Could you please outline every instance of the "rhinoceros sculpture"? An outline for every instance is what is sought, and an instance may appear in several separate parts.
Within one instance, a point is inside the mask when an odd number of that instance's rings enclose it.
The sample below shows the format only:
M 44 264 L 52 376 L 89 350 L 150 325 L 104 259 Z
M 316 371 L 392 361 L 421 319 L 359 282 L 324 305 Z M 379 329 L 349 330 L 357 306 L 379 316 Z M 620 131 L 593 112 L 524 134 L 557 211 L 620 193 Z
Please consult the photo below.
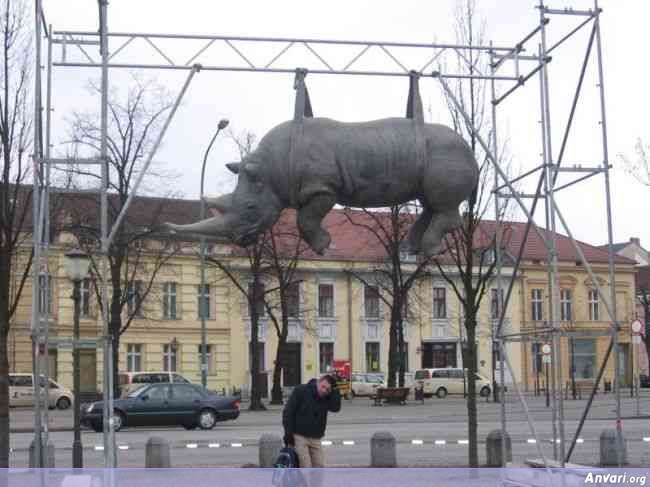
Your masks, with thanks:
M 420 135 L 416 138 L 412 120 L 392 118 L 360 123 L 345 123 L 325 118 L 306 118 L 302 123 L 300 137 L 296 137 L 292 121 L 279 124 L 263 137 L 256 149 L 239 163 L 227 164 L 228 169 L 239 176 L 234 192 L 209 201 L 220 213 L 216 216 L 188 225 L 166 224 L 170 232 L 223 238 L 240 246 L 251 245 L 258 235 L 273 225 L 284 208 L 296 208 L 297 223 L 301 236 L 316 253 L 323 254 L 330 244 L 330 235 L 321 226 L 322 220 L 335 204 L 365 208 L 388 207 L 418 199 L 424 209 L 409 231 L 408 240 L 412 250 L 430 256 L 440 253 L 443 236 L 461 224 L 458 207 L 476 188 L 478 180 L 478 165 L 469 147 L 459 135 L 444 125 L 422 124 Z

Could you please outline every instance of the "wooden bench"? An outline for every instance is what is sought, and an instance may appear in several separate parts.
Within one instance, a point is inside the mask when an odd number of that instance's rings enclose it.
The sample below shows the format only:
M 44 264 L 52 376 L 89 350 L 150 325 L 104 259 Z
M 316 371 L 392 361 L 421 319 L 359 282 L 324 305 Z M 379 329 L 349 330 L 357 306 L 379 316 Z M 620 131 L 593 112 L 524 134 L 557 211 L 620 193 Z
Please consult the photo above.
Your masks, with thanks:
M 409 388 L 403 387 L 405 388 L 377 388 L 374 395 L 370 397 L 374 400 L 374 406 L 381 406 L 383 401 L 391 403 L 397 403 L 402 405 L 406 404 L 406 400 L 409 393 Z

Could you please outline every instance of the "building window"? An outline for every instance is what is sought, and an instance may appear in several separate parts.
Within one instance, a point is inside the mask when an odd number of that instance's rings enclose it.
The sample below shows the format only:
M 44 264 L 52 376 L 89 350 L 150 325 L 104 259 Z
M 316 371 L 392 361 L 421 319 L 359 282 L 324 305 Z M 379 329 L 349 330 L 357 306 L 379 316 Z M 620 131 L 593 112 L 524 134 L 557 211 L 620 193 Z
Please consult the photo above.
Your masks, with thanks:
M 597 290 L 590 290 L 588 294 L 589 318 L 592 321 L 599 321 L 599 296 Z
M 543 321 L 543 298 L 542 289 L 532 289 L 531 294 L 531 313 L 532 321 Z
M 568 289 L 561 289 L 560 294 L 561 316 L 561 321 L 572 321 L 572 291 Z
M 319 284 L 318 289 L 318 317 L 334 317 L 334 288 L 333 284 Z
M 496 320 L 500 319 L 504 302 L 504 294 L 503 289 L 491 289 L 491 293 L 490 314 L 492 320 Z
M 85 279 L 81 282 L 80 289 L 80 312 L 81 316 L 86 318 L 90 316 L 90 294 L 91 286 L 90 279 Z
M 198 318 L 201 319 L 203 318 L 208 319 L 211 317 L 210 308 L 210 284 L 205 284 L 202 290 L 200 283 L 197 287 L 198 299 Z
M 177 318 L 177 284 L 174 282 L 168 282 L 163 285 L 163 315 L 164 319 L 172 319 L 172 320 Z
M 287 287 L 285 291 L 285 296 L 287 308 L 287 313 L 289 317 L 294 318 L 298 318 L 300 313 L 300 282 L 291 282 Z
M 366 372 L 380 372 L 380 342 L 366 342 Z
M 163 370 L 167 372 L 176 372 L 177 368 L 177 347 L 175 343 L 163 345 Z
M 333 364 L 334 354 L 334 342 L 320 342 L 319 345 L 319 350 L 320 372 L 325 373 L 331 370 Z
M 53 290 L 53 280 L 51 276 L 46 274 L 40 274 L 39 277 L 39 313 L 43 314 L 47 313 L 48 314 L 52 314 Z
M 380 315 L 380 300 L 378 286 L 374 286 L 364 285 L 364 310 L 366 318 L 374 319 L 378 319 Z
M 214 369 L 213 365 L 212 350 L 212 345 L 206 345 L 206 355 L 207 373 L 213 373 Z M 202 345 L 198 345 L 198 363 L 202 365 Z
M 265 301 L 265 285 L 262 283 L 258 283 L 257 293 L 255 293 L 254 285 L 251 281 L 248 286 L 249 316 L 252 316 L 252 305 L 254 305 L 258 317 L 262 317 L 266 316 Z
M 442 287 L 433 287 L 433 319 L 443 319 L 447 317 L 446 308 L 446 288 Z
M 127 284 L 127 311 L 130 316 L 143 317 L 142 300 L 142 293 L 143 283 L 139 280 L 135 280 L 137 281 L 132 281 Z
M 574 376 L 578 379 L 590 379 L 594 378 L 594 374 L 596 363 L 596 342 L 592 339 L 573 339 L 573 352 L 574 356 L 573 360 L 574 368 Z
M 127 372 L 138 372 L 142 370 L 142 344 L 127 344 Z

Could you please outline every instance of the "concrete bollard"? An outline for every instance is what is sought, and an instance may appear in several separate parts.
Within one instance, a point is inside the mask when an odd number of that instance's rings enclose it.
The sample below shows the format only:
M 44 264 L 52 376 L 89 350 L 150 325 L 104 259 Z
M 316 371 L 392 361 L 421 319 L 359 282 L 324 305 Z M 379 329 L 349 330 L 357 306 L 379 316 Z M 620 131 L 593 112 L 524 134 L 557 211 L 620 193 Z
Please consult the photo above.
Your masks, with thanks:
M 44 460 L 44 468 L 55 468 L 55 449 L 53 443 L 49 441 L 46 448 L 44 444 L 43 446 L 42 452 Z M 36 456 L 35 440 L 32 440 L 29 447 L 29 468 L 39 468 L 38 462 Z
M 503 463 L 502 458 L 502 430 L 493 430 L 488 434 L 486 444 L 486 449 L 487 467 L 502 467 Z M 504 437 L 505 437 L 506 458 L 506 462 L 512 462 L 512 450 L 511 439 L 506 430 Z
M 600 439 L 600 466 L 607 467 L 618 466 L 618 458 L 619 454 L 618 452 L 617 431 L 613 428 L 605 429 L 601 432 Z M 627 465 L 627 454 L 626 439 L 621 431 L 622 441 L 622 450 L 620 454 L 622 465 Z
M 171 468 L 170 453 L 170 445 L 168 440 L 160 437 L 151 437 L 146 441 L 145 462 L 145 468 Z
M 380 468 L 392 468 L 397 466 L 396 449 L 396 441 L 394 436 L 389 432 L 376 432 L 371 439 L 371 467 Z
M 263 434 L 259 441 L 259 468 L 269 468 L 273 467 L 283 445 L 283 441 L 281 437 L 275 434 Z

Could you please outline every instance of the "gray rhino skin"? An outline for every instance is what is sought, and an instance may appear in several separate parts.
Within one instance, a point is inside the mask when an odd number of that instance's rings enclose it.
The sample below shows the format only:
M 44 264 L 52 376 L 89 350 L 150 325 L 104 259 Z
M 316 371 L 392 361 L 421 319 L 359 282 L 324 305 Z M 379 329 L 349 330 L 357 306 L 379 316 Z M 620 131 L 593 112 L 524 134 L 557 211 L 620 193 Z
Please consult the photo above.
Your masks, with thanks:
M 228 168 L 239 176 L 234 192 L 209 201 L 221 214 L 189 225 L 166 224 L 173 233 L 201 235 L 222 238 L 241 246 L 251 245 L 258 235 L 273 225 L 284 208 L 297 208 L 297 223 L 302 237 L 316 253 L 323 254 L 331 242 L 330 236 L 321 226 L 322 220 L 335 204 L 367 208 L 391 206 L 418 199 L 424 208 L 409 232 L 408 241 L 413 252 L 423 251 L 426 256 L 438 255 L 445 233 L 460 226 L 459 204 L 470 196 L 477 186 L 479 169 L 473 154 L 463 139 L 451 129 L 443 125 L 423 124 L 420 140 L 424 149 L 418 163 L 413 120 L 392 118 L 360 123 L 345 123 L 325 118 L 307 118 L 302 121 L 303 128 L 294 152 L 294 165 L 290 166 L 292 127 L 294 122 L 285 122 L 272 129 L 260 142 L 257 148 L 240 163 L 227 164 Z

